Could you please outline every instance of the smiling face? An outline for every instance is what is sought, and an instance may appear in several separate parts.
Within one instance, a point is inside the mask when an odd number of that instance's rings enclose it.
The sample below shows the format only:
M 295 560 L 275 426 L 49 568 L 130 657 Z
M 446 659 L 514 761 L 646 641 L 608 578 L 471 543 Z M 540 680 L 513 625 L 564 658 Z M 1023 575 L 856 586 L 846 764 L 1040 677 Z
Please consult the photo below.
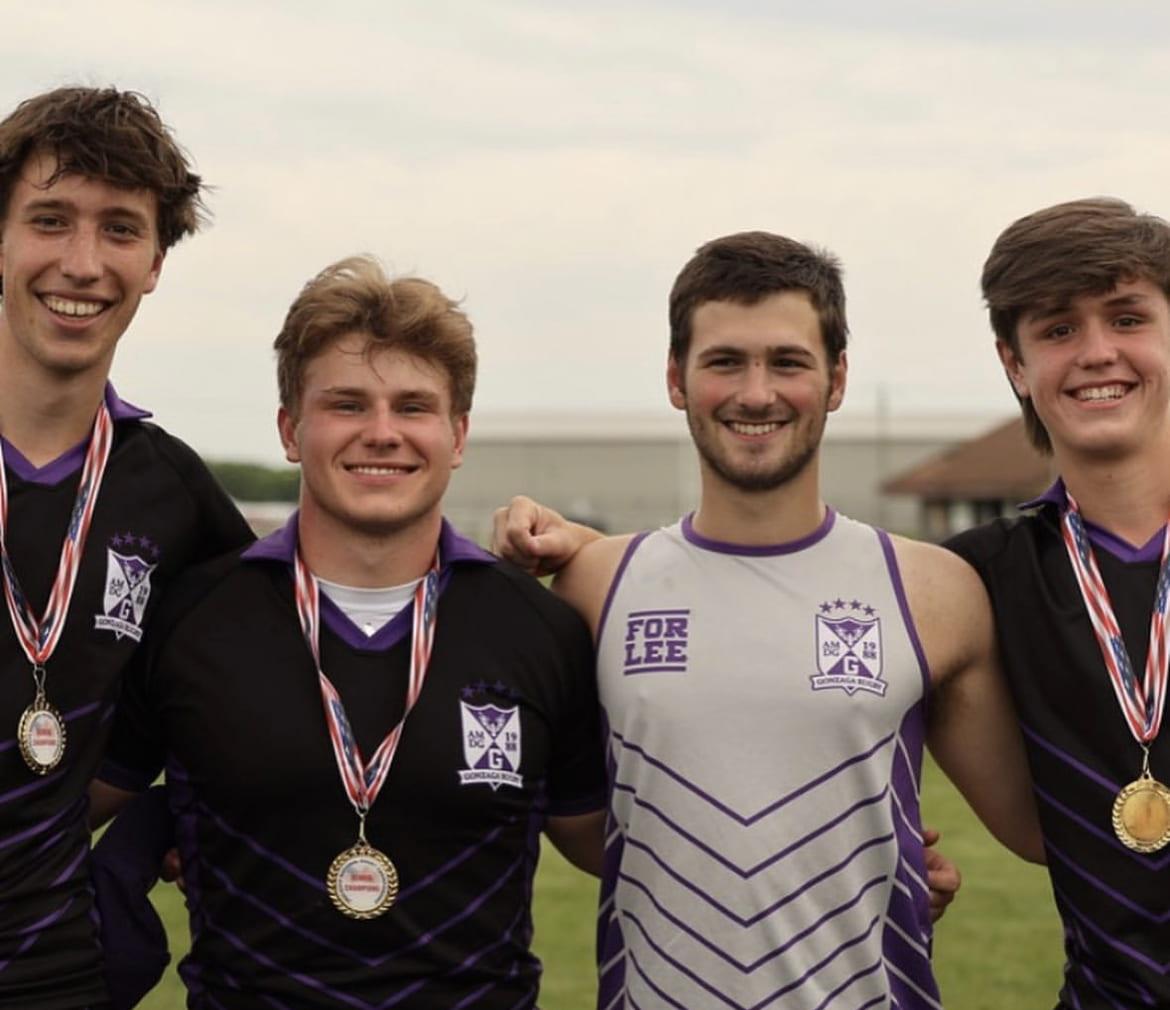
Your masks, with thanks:
M 1165 443 L 1170 434 L 1170 306 L 1161 290 L 1147 280 L 1120 282 L 1110 293 L 1078 297 L 1067 305 L 1043 307 L 1024 314 L 1017 326 L 1018 352 L 1000 340 L 997 348 L 1008 376 L 1019 397 L 1028 398 L 1049 434 L 1058 465 L 1078 457 L 1125 457 Z
M 460 465 L 467 432 L 467 415 L 452 416 L 449 378 L 442 369 L 423 358 L 395 348 L 377 349 L 367 355 L 367 337 L 360 333 L 349 333 L 334 341 L 308 362 L 296 417 L 282 406 L 277 420 L 287 459 L 302 466 L 300 523 L 323 535 L 383 535 L 439 524 L 441 501 L 453 470 Z
M 65 377 L 90 371 L 105 379 L 118 341 L 136 313 L 141 297 L 155 289 L 164 259 L 157 239 L 157 199 L 151 191 L 122 189 L 83 177 L 66 175 L 46 186 L 56 164 L 51 155 L 35 154 L 29 158 L 11 194 L 0 232 L 0 274 L 3 280 L 3 306 L 0 315 L 0 358 L 14 373 L 29 376 Z
M 838 408 L 844 394 L 846 366 L 844 356 L 831 367 L 821 337 L 819 318 L 810 298 L 804 291 L 783 291 L 750 305 L 724 301 L 703 302 L 693 312 L 691 345 L 685 362 L 669 361 L 668 384 L 672 405 L 684 411 L 705 473 L 725 485 L 749 492 L 772 490 L 801 476 L 816 458 L 827 413 Z

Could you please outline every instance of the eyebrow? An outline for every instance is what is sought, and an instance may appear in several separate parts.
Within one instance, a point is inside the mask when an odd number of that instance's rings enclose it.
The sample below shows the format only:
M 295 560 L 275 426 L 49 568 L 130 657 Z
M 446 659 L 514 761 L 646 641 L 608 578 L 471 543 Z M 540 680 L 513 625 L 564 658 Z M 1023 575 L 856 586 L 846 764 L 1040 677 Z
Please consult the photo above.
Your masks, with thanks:
M 1023 316 L 1023 322 L 1036 322 L 1066 313 L 1071 310 L 1071 302 L 1067 301 L 1060 302 L 1038 307 Z M 1136 307 L 1146 305 L 1150 302 L 1150 296 L 1141 293 L 1131 292 L 1110 297 L 1103 303 L 1106 308 L 1115 308 Z
M 766 346 L 763 353 L 770 356 L 777 355 L 801 356 L 811 358 L 816 356 L 810 349 L 798 344 L 779 344 Z M 698 356 L 704 358 L 723 355 L 742 356 L 751 353 L 743 347 L 738 345 L 729 344 L 713 346 L 702 351 Z
M 48 211 L 65 212 L 76 212 L 78 207 L 75 203 L 57 198 L 44 198 L 31 201 L 24 207 L 25 213 L 32 213 Z M 100 216 L 107 219 L 113 218 L 130 219 L 144 226 L 149 226 L 150 222 L 149 218 L 136 209 L 123 205 L 115 205 L 101 209 Z

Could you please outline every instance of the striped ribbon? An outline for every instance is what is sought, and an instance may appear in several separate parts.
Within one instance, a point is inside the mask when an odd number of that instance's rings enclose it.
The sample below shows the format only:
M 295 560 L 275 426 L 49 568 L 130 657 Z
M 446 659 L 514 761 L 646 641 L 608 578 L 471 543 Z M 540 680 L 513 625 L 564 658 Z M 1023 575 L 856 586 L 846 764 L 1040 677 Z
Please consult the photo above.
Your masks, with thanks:
M 316 665 L 328 730 L 340 775 L 348 796 L 359 816 L 363 818 L 375 802 L 392 764 L 405 722 L 420 695 L 426 677 L 435 634 L 439 576 L 439 559 L 437 553 L 427 574 L 414 591 L 411 657 L 406 700 L 402 717 L 382 741 L 368 762 L 364 763 L 339 694 L 321 667 L 319 644 L 320 607 L 318 582 L 303 560 L 298 549 L 295 557 L 294 572 L 296 606 L 303 633 Z
M 1072 495 L 1067 494 L 1068 507 L 1062 519 L 1062 536 L 1115 694 L 1134 738 L 1145 747 L 1157 737 L 1162 719 L 1167 687 L 1167 655 L 1166 630 L 1168 603 L 1170 596 L 1170 566 L 1166 563 L 1170 552 L 1170 531 L 1164 531 L 1160 566 L 1151 618 L 1148 653 L 1143 681 L 1139 681 L 1135 675 L 1109 596 L 1095 559 L 1080 511 Z
M 113 422 L 105 402 L 99 407 L 83 466 L 80 482 L 62 547 L 58 567 L 44 614 L 38 622 L 21 589 L 6 546 L 8 515 L 8 491 L 0 446 L 0 557 L 3 569 L 4 594 L 14 630 L 24 652 L 39 675 L 54 651 L 65 625 L 87 536 L 112 445 Z

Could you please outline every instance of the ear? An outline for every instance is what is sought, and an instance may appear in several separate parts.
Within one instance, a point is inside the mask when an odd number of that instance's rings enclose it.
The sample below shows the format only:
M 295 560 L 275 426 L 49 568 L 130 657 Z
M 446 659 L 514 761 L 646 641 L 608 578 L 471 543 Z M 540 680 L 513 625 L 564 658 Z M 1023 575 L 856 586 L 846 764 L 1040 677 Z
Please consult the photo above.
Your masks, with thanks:
M 842 404 L 845 392 L 848 366 L 847 359 L 847 353 L 843 351 L 834 365 L 830 369 L 830 384 L 827 408 L 829 412 L 836 411 Z
M 150 272 L 143 290 L 144 294 L 152 293 L 157 286 L 166 254 L 163 250 L 159 250 L 155 253 Z
M 469 428 L 469 415 L 465 413 L 454 419 L 454 442 L 451 466 L 456 469 L 461 465 Z
M 685 379 L 684 375 L 685 369 L 685 363 L 681 363 L 671 354 L 668 359 L 666 378 L 670 403 L 677 409 L 686 410 Z
M 277 417 L 277 425 L 286 460 L 291 463 L 300 463 L 301 459 L 297 437 L 297 421 L 285 407 L 281 406 L 278 410 Z
M 1028 384 L 1024 375 L 1022 360 L 1017 352 L 1005 341 L 996 339 L 996 349 L 1005 372 L 1017 396 L 1022 399 L 1029 396 Z

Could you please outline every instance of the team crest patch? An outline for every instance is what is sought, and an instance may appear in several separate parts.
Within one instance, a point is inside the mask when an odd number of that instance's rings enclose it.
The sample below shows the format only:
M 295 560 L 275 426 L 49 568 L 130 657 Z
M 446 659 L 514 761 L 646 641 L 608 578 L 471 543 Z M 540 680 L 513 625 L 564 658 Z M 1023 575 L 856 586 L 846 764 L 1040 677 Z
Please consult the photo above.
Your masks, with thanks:
M 95 615 L 95 629 L 114 631 L 116 638 L 130 637 L 136 642 L 141 640 L 143 619 L 151 592 L 151 575 L 158 565 L 159 548 L 147 537 L 127 533 L 117 535 L 112 538 L 107 549 L 107 572 L 103 602 L 103 613 Z
M 822 603 L 816 616 L 816 645 L 818 673 L 810 678 L 813 690 L 842 689 L 850 696 L 859 690 L 882 696 L 886 693 L 888 684 L 881 679 L 882 661 L 881 621 L 874 608 L 855 599 L 848 601 L 838 599 Z
M 503 706 L 490 703 L 477 706 L 461 699 L 460 703 L 464 757 L 468 767 L 458 772 L 461 785 L 488 784 L 495 792 L 502 784 L 522 789 L 524 781 L 518 771 L 521 760 L 521 726 L 519 705 Z

